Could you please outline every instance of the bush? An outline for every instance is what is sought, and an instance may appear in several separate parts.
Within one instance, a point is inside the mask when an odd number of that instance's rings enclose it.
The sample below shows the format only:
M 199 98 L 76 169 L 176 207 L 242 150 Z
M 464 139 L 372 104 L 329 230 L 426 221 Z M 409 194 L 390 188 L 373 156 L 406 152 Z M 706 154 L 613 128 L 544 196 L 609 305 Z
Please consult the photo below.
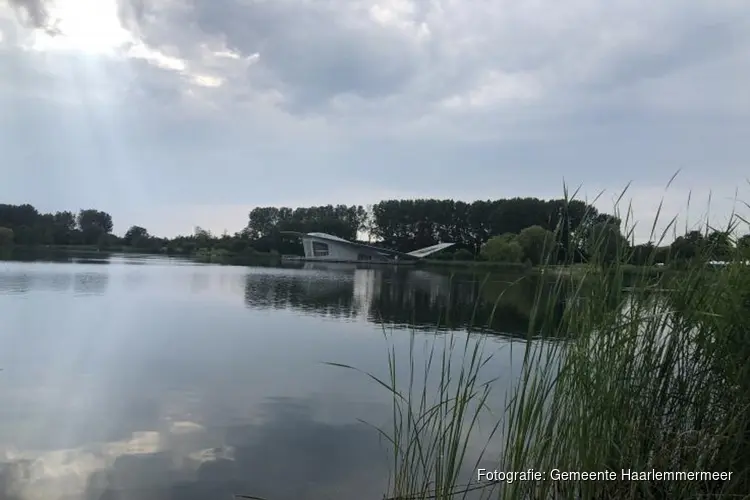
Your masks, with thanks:
M 510 239 L 505 235 L 501 235 L 490 239 L 483 247 L 481 253 L 485 259 L 491 261 L 515 263 L 521 261 L 524 253 L 523 248 L 514 239 Z
M 5 246 L 11 246 L 14 242 L 14 233 L 12 229 L 5 227 L 0 227 L 0 247 Z

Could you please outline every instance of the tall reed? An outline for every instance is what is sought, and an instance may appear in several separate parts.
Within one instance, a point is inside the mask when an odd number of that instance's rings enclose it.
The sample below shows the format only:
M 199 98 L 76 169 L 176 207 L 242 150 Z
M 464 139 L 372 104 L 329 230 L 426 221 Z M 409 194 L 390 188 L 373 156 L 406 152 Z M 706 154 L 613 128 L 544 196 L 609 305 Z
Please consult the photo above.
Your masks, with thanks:
M 397 380 L 396 349 L 389 351 L 389 380 L 375 379 L 393 394 L 393 428 L 381 431 L 393 450 L 393 480 L 389 498 L 448 499 L 481 487 L 484 496 L 505 499 L 634 499 L 750 498 L 750 269 L 738 251 L 727 265 L 715 270 L 699 257 L 684 264 L 679 272 L 654 274 L 649 264 L 632 276 L 629 249 L 618 244 L 614 260 L 596 259 L 572 278 L 548 261 L 541 271 L 553 280 L 552 286 L 539 286 L 532 311 L 518 380 L 505 403 L 503 416 L 494 418 L 490 435 L 500 435 L 505 442 L 496 467 L 509 472 L 533 469 L 547 475 L 544 481 L 499 483 L 492 488 L 470 483 L 459 473 L 467 467 L 467 444 L 483 412 L 498 402 L 490 401 L 492 379 L 481 378 L 490 356 L 483 352 L 484 342 L 467 334 L 461 343 L 456 334 L 436 338 L 423 367 L 415 365 L 414 340 L 410 349 L 409 381 Z M 621 476 L 621 470 L 673 472 L 732 472 L 731 481 L 626 481 Z M 616 481 L 552 481 L 551 470 L 582 472 L 614 471 Z M 556 232 L 556 241 L 574 245 L 587 234 L 560 235 L 567 227 L 564 220 Z M 593 257 L 611 245 L 605 233 L 591 245 Z M 624 215 L 627 238 L 632 237 L 631 209 Z M 661 242 L 676 223 L 673 218 L 660 235 L 651 235 Z M 430 375 L 437 371 L 438 383 L 430 385 Z M 421 387 L 415 391 L 415 376 L 421 375 Z M 729 234 L 739 219 L 734 218 L 726 229 Z M 546 254 L 557 255 L 558 244 Z M 455 353 L 462 364 L 455 367 Z
M 644 270 L 626 290 L 620 262 L 627 262 L 627 254 L 605 269 L 593 269 L 581 280 L 586 286 L 575 290 L 562 328 L 576 339 L 544 353 L 559 362 L 553 370 L 534 370 L 531 364 L 523 368 L 532 375 L 516 388 L 506 423 L 509 432 L 502 464 L 513 471 L 533 467 L 539 470 L 615 471 L 617 481 L 597 481 L 518 483 L 502 488 L 498 498 L 628 498 L 739 498 L 750 494 L 750 271 L 738 249 L 727 266 L 715 270 L 700 255 L 677 274 L 662 274 L 656 278 Z M 622 470 L 674 472 L 733 472 L 730 481 L 622 481 Z M 550 390 L 536 392 L 540 385 Z M 543 406 L 545 411 L 528 411 Z

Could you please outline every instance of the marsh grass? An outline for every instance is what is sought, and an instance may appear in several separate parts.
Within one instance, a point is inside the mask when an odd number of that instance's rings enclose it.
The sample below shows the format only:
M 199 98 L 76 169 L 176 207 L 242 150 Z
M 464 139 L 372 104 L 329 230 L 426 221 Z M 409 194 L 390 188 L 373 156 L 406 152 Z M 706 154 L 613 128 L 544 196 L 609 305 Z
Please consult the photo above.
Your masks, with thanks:
M 485 342 L 469 333 L 438 336 L 427 349 L 424 365 L 417 365 L 415 336 L 410 344 L 408 381 L 397 377 L 395 346 L 388 353 L 389 376 L 383 379 L 369 375 L 394 396 L 391 429 L 380 429 L 392 452 L 392 476 L 388 499 L 460 498 L 479 488 L 485 498 L 516 499 L 643 499 L 750 498 L 750 270 L 739 253 L 720 269 L 708 268 L 700 257 L 683 265 L 680 273 L 654 273 L 649 265 L 633 269 L 627 247 L 617 246 L 615 260 L 595 259 L 573 275 L 551 271 L 552 286 L 538 286 L 518 374 L 503 406 L 503 416 L 491 415 L 491 387 L 496 378 L 486 376 L 490 356 L 484 352 Z M 489 437 L 500 436 L 504 443 L 503 452 L 495 458 L 499 470 L 512 471 L 615 471 L 619 476 L 617 481 L 515 482 L 493 485 L 473 483 L 460 473 L 468 467 L 467 444 L 481 417 L 492 422 Z M 732 472 L 731 481 L 621 481 L 621 470 L 673 472 Z M 660 242 L 675 228 L 675 218 L 657 235 L 655 219 L 651 239 Z M 579 243 L 586 233 L 559 238 L 565 221 L 556 232 L 557 242 Z M 604 234 L 593 246 L 593 257 L 613 243 Z M 627 238 L 632 239 L 631 209 L 624 216 Z M 734 216 L 725 231 L 746 220 Z M 478 461 L 487 459 L 484 449 Z
M 483 339 L 451 332 L 430 338 L 413 331 L 410 336 L 409 349 L 405 357 L 391 342 L 388 353 L 388 373 L 385 378 L 366 373 L 369 378 L 393 395 L 392 417 L 387 428 L 375 428 L 390 448 L 391 473 L 387 498 L 395 500 L 417 500 L 437 498 L 456 498 L 460 494 L 468 493 L 466 469 L 470 436 L 477 428 L 481 412 L 488 409 L 487 403 L 494 379 L 481 379 L 481 372 L 494 355 L 485 353 Z M 400 371 L 399 362 L 405 358 L 408 365 L 408 381 L 402 386 L 398 375 Z M 486 438 L 491 440 L 498 428 L 498 424 L 489 429 Z M 355 367 L 336 363 L 328 364 L 358 371 Z M 416 363 L 418 359 L 424 361 L 421 366 Z M 476 463 L 483 459 L 480 453 Z

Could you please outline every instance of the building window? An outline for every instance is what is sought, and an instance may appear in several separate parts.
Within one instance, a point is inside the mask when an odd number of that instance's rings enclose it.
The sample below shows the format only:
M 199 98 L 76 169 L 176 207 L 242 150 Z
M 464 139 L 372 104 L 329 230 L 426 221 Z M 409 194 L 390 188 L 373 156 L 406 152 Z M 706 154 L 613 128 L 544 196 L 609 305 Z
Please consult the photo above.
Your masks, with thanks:
M 370 261 L 372 260 L 372 256 L 371 255 L 363 254 L 359 253 L 361 254 L 358 254 L 358 260 L 361 261 Z
M 329 246 L 325 243 L 318 242 L 313 240 L 312 244 L 313 252 L 313 256 L 318 257 L 323 257 L 329 255 Z

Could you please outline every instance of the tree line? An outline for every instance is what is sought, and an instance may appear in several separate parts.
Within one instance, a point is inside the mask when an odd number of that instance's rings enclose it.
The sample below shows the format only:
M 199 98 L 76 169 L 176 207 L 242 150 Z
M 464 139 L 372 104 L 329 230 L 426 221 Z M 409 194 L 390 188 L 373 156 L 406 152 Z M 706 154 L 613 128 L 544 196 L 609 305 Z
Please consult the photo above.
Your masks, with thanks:
M 288 231 L 303 232 L 323 232 L 350 240 L 357 240 L 359 235 L 367 235 L 366 242 L 405 252 L 447 241 L 456 243 L 450 250 L 435 256 L 444 259 L 469 260 L 474 259 L 538 264 L 552 250 L 552 261 L 583 261 L 597 258 L 606 261 L 627 258 L 635 263 L 662 262 L 668 258 L 689 259 L 702 255 L 718 260 L 726 259 L 737 245 L 750 246 L 750 235 L 746 235 L 735 242 L 728 233 L 719 231 L 710 232 L 690 231 L 667 246 L 657 248 L 654 243 L 633 246 L 622 232 L 620 219 L 580 200 L 542 199 L 528 197 L 468 202 L 441 199 L 385 200 L 371 206 L 329 205 L 297 208 L 281 207 L 257 207 L 249 213 L 247 226 L 237 233 L 218 236 L 197 227 L 194 234 L 170 238 L 161 238 L 150 234 L 144 226 L 133 226 L 121 237 L 112 234 L 113 222 L 109 213 L 92 209 L 41 214 L 33 205 L 0 205 L 0 244 L 67 246 L 87 245 L 102 248 L 125 248 L 172 254 L 193 254 L 200 251 L 220 251 L 238 254 L 257 253 L 302 254 L 299 238 L 283 234 Z
M 108 213 L 92 209 L 81 210 L 76 214 L 69 211 L 62 211 L 54 213 L 41 213 L 30 204 L 16 205 L 0 204 L 0 243 L 7 244 L 11 242 L 21 245 L 93 245 L 106 244 L 106 240 L 111 234 L 113 227 L 112 217 Z
M 596 208 L 581 201 L 543 200 L 536 198 L 515 198 L 467 203 L 462 201 L 429 199 L 405 200 L 386 200 L 368 207 L 343 205 L 292 209 L 284 207 L 259 207 L 250 212 L 246 230 L 250 237 L 258 241 L 268 241 L 271 246 L 284 246 L 282 231 L 314 232 L 319 231 L 352 240 L 360 233 L 368 234 L 378 245 L 405 252 L 447 241 L 455 243 L 456 249 L 465 249 L 476 255 L 492 236 L 508 233 L 518 233 L 524 229 L 535 225 L 547 230 L 554 230 L 564 217 L 571 231 L 576 231 L 583 222 L 605 222 L 620 226 L 620 220 L 613 216 L 599 213 Z

